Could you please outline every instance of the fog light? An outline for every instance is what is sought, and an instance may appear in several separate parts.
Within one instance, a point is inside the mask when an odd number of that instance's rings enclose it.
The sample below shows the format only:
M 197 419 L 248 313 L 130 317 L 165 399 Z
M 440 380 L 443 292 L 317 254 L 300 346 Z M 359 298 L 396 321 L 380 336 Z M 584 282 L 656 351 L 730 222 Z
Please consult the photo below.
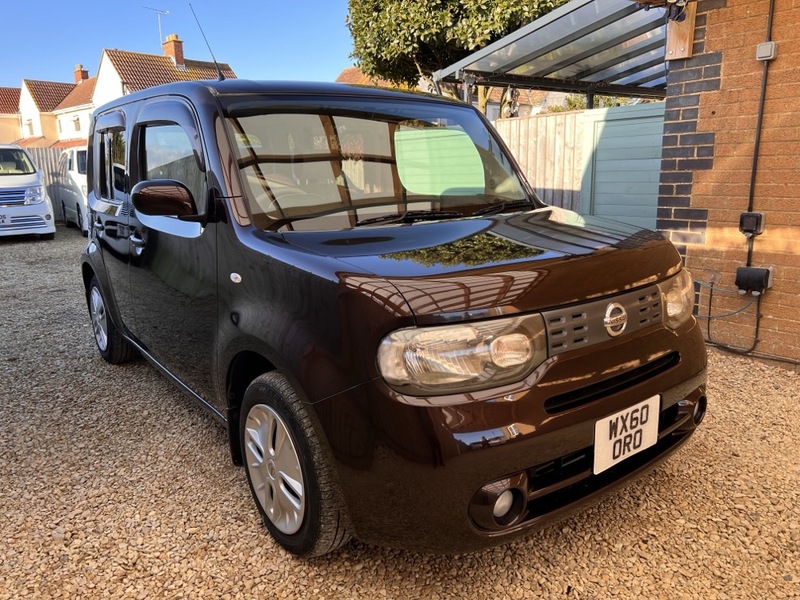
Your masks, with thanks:
M 703 420 L 706 413 L 707 407 L 707 401 L 705 396 L 701 396 L 697 401 L 694 406 L 693 411 L 693 420 L 695 425 L 699 425 Z
M 46 214 L 45 219 L 47 220 L 51 220 L 51 216 L 50 214 Z
M 493 511 L 493 516 L 498 519 L 506 516 L 513 506 L 514 502 L 514 495 L 512 491 L 507 489 L 498 496 L 494 504 Z

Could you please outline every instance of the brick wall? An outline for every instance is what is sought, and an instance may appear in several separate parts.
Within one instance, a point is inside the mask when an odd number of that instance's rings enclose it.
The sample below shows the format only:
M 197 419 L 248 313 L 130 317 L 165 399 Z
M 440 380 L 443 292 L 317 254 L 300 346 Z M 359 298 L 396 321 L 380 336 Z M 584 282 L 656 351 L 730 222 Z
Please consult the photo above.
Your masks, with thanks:
M 699 0 L 693 58 L 669 62 L 669 68 L 657 226 L 675 242 L 693 274 L 703 285 L 698 287 L 699 314 L 722 314 L 740 310 L 753 298 L 732 293 L 736 267 L 746 265 L 748 249 L 746 238 L 738 231 L 739 214 L 747 210 L 763 64 L 755 59 L 756 45 L 765 40 L 769 1 Z M 778 44 L 778 57 L 770 64 L 760 152 L 754 195 L 754 210 L 766 213 L 767 231 L 753 241 L 753 266 L 774 266 L 774 287 L 762 297 L 758 352 L 800 361 L 800 155 L 800 8 L 791 0 L 776 0 L 772 38 Z M 716 342 L 749 349 L 755 336 L 757 302 L 731 317 L 712 319 L 707 334 Z

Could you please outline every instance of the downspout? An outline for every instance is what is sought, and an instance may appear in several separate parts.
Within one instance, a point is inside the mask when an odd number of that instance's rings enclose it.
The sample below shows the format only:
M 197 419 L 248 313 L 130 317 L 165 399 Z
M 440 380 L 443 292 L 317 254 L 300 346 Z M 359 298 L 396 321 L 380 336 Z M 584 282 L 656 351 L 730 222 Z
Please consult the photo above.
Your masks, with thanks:
M 762 77 L 757 116 L 748 200 L 747 212 L 754 212 L 755 189 L 758 166 L 766 95 L 769 65 L 772 59 L 760 59 L 763 63 Z M 739 348 L 722 343 L 714 341 L 711 335 L 711 307 L 711 300 L 713 292 L 713 284 L 709 297 L 709 321 L 707 327 L 708 342 L 719 348 L 740 354 L 749 354 L 755 350 L 758 344 L 761 316 L 761 303 L 763 294 L 759 295 L 756 302 L 755 327 L 752 343 L 749 348 Z M 774 14 L 775 0 L 770 0 L 767 23 L 765 44 L 772 42 L 772 30 Z M 748 239 L 748 246 L 746 266 L 752 266 L 753 253 L 755 236 L 751 235 Z
M 747 212 L 753 212 L 754 208 L 754 203 L 756 180 L 757 175 L 762 131 L 765 101 L 770 60 L 763 60 L 763 65 L 761 87 L 757 116 L 752 165 L 749 191 Z M 772 42 L 772 29 L 774 13 L 775 0 L 770 0 L 765 43 Z M 753 251 L 755 236 L 748 236 L 748 248 L 746 266 L 752 266 Z

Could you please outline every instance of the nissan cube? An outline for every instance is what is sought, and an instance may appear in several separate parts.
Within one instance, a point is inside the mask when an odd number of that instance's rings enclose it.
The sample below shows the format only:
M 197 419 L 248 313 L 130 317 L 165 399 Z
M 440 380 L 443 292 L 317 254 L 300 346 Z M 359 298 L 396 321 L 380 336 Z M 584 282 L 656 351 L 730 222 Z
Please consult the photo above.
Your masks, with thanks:
M 93 223 L 81 266 L 95 342 L 102 357 L 114 364 L 142 355 L 226 427 L 233 461 L 243 465 L 255 505 L 274 540 L 293 554 L 311 556 L 332 551 L 352 539 L 427 552 L 464 552 L 511 540 L 565 515 L 648 470 L 686 442 L 706 414 L 706 350 L 693 312 L 694 286 L 675 248 L 658 233 L 545 205 L 535 195 L 497 134 L 474 107 L 435 96 L 332 84 L 231 81 L 174 83 L 125 96 L 96 110 L 88 145 L 88 197 Z

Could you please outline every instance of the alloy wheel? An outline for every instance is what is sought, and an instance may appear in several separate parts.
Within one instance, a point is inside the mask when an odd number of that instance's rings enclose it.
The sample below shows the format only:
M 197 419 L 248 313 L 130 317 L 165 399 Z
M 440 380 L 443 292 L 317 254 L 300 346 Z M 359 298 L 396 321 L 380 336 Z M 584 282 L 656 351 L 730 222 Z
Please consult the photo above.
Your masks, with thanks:
M 245 446 L 246 462 L 255 494 L 262 508 L 275 527 L 283 533 L 289 535 L 296 533 L 302 526 L 306 503 L 302 469 L 299 457 L 287 425 L 274 409 L 266 405 L 258 404 L 251 409 L 247 416 L 245 427 Z

